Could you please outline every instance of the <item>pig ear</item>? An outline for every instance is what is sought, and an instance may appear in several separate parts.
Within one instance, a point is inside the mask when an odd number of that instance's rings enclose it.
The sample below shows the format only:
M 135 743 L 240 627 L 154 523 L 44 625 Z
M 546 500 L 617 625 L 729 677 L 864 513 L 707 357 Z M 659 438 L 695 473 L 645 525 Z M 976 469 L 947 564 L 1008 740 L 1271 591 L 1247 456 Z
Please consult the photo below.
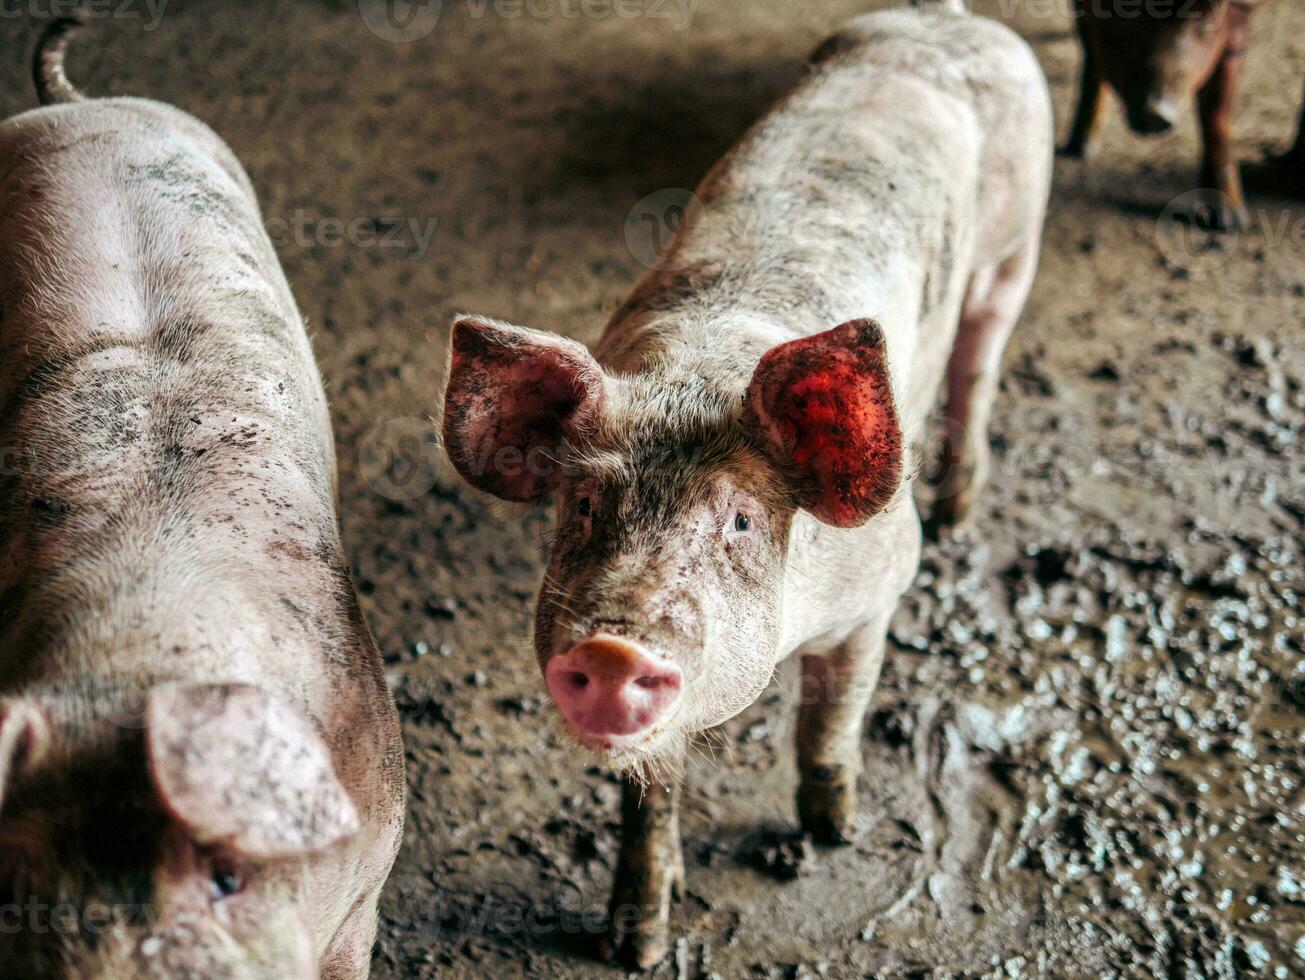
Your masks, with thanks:
M 559 477 L 557 458 L 563 438 L 594 423 L 603 395 L 603 371 L 584 346 L 567 339 L 493 321 L 463 317 L 453 325 L 451 363 L 444 404 L 443 437 L 449 457 L 460 474 L 476 488 L 511 501 L 532 501 L 549 493 Z
M 149 761 L 156 790 L 167 809 L 201 845 L 221 844 L 250 857 L 262 859 L 295 856 L 322 850 L 354 834 L 359 828 L 358 812 L 336 777 L 328 749 L 303 718 L 263 691 L 245 684 L 162 687 L 151 692 L 146 712 Z
M 902 470 L 902 439 L 893 397 L 884 338 L 878 323 L 867 319 L 852 320 L 825 332 L 779 345 L 763 355 L 746 392 L 745 422 L 759 434 L 768 457 L 792 479 L 799 504 L 825 523 L 843 527 L 859 526 L 884 508 L 899 488 Z
M 6 789 L 13 779 L 37 767 L 48 751 L 50 740 L 49 720 L 44 708 L 33 702 L 15 699 L 0 702 L 0 807 L 2 807 Z

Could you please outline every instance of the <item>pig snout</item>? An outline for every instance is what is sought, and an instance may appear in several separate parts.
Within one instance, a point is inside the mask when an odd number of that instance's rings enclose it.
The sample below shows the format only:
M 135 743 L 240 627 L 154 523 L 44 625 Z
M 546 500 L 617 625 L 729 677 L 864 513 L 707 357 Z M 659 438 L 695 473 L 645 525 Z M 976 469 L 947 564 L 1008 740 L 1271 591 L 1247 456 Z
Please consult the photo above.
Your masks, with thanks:
M 581 641 L 563 653 L 552 658 L 546 667 L 545 678 L 551 694 L 572 731 L 586 741 L 626 740 L 650 731 L 670 710 L 680 698 L 683 680 L 679 667 L 656 657 L 638 643 L 611 635 L 600 634 Z
M 1126 107 L 1127 123 L 1132 130 L 1140 135 L 1156 135 L 1170 131 L 1177 121 L 1178 109 L 1176 102 L 1169 96 L 1149 95 L 1144 98 L 1130 102 Z

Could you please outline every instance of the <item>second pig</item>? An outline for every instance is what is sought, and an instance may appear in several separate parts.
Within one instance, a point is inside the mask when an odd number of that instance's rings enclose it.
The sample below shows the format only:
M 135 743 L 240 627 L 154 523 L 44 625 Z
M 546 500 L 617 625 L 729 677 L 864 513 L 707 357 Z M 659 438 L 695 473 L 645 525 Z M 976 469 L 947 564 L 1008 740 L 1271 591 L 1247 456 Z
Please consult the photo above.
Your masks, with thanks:
M 679 763 L 688 739 L 744 710 L 763 691 L 780 660 L 800 656 L 805 691 L 798 725 L 801 825 L 821 843 L 845 843 L 853 831 L 862 721 L 879 676 L 889 618 L 917 568 L 921 533 L 912 495 L 913 453 L 943 383 L 960 488 L 934 508 L 940 525 L 964 519 L 988 469 L 987 429 L 1002 353 L 1033 279 L 1051 168 L 1053 120 L 1044 76 L 1028 47 L 1007 29 L 983 18 L 933 10 L 923 15 L 894 10 L 857 19 L 820 47 L 808 78 L 750 131 L 698 188 L 699 209 L 666 255 L 611 318 L 594 354 L 566 338 L 471 316 L 455 323 L 443 428 L 450 459 L 472 485 L 510 501 L 557 500 L 557 532 L 536 613 L 535 653 L 570 736 L 604 760 L 627 770 L 623 842 L 612 902 L 611 949 L 635 965 L 655 963 L 667 950 L 671 893 L 682 876 L 677 813 Z

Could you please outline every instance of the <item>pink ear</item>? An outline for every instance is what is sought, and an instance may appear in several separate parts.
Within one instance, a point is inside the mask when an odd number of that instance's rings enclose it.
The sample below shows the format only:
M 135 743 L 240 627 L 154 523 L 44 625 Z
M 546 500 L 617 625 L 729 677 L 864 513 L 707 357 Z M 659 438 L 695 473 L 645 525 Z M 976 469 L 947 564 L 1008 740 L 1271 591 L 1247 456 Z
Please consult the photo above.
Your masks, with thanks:
M 776 346 L 763 356 L 751 379 L 746 396 L 747 423 L 762 433 L 766 450 L 773 461 L 794 478 L 800 504 L 823 522 L 842 527 L 859 526 L 884 508 L 898 489 L 902 471 L 901 435 L 893 398 L 883 333 L 875 321 L 859 318 L 825 332 Z
M 460 317 L 453 326 L 451 363 L 444 405 L 443 434 L 446 450 L 459 473 L 476 488 L 511 501 L 532 501 L 550 492 L 559 475 L 558 456 L 565 437 L 595 420 L 602 398 L 602 370 L 583 346 L 564 338 L 492 321 Z
M 356 809 L 336 777 L 327 747 L 299 715 L 263 691 L 245 684 L 162 687 L 151 692 L 146 713 L 149 759 L 156 790 L 166 807 L 200 844 L 223 844 L 242 854 L 265 859 L 317 852 L 350 836 L 360 828 Z

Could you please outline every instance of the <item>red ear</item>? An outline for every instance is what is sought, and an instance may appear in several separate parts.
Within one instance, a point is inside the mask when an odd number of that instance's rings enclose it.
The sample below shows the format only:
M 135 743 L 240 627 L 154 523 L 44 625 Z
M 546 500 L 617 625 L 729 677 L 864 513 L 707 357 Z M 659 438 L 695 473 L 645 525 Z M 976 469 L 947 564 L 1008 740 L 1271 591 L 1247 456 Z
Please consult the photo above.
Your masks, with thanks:
M 566 435 L 593 422 L 601 403 L 603 386 L 602 370 L 584 346 L 568 339 L 492 321 L 460 317 L 453 326 L 451 363 L 444 401 L 443 434 L 446 451 L 459 473 L 475 487 L 510 501 L 531 501 L 551 491 L 558 475 L 557 454 Z
M 222 844 L 250 857 L 266 859 L 302 855 L 327 848 L 359 831 L 357 810 L 336 776 L 329 750 L 303 718 L 267 693 L 244 684 L 160 687 L 151 691 L 146 711 L 148 753 L 154 784 L 162 802 L 199 844 Z
M 825 332 L 776 346 L 761 358 L 746 393 L 746 422 L 762 434 L 764 446 L 771 459 L 794 478 L 800 504 L 823 522 L 842 527 L 859 526 L 884 508 L 899 488 L 902 470 L 901 435 L 892 393 L 884 337 L 878 324 L 868 318 L 850 321 Z

